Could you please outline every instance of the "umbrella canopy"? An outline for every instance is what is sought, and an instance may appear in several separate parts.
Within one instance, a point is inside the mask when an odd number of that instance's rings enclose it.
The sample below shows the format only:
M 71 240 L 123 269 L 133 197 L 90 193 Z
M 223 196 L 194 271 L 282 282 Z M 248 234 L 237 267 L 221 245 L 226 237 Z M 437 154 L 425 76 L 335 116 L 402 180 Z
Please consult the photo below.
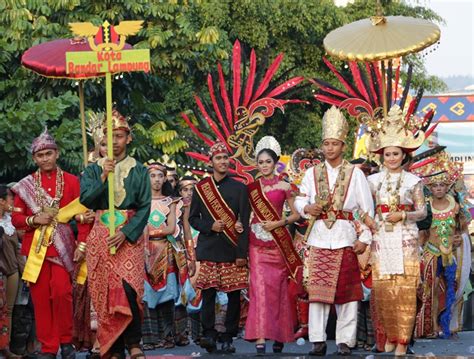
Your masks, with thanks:
M 51 78 L 78 79 L 86 79 L 90 78 L 101 77 L 105 75 L 104 73 L 76 73 L 66 74 L 66 52 L 92 51 L 86 38 L 75 38 L 73 39 L 59 39 L 33 46 L 24 53 L 21 60 L 22 65 L 42 76 Z M 132 45 L 126 44 L 124 49 L 131 49 Z
M 357 61 L 372 61 L 389 59 L 402 56 L 420 51 L 438 41 L 440 37 L 440 30 L 438 26 L 427 20 L 410 17 L 400 16 L 388 16 L 386 17 L 378 15 L 368 19 L 359 20 L 346 25 L 334 30 L 327 35 L 324 40 L 324 46 L 327 53 L 342 60 Z
M 60 79 L 82 80 L 106 76 L 105 73 L 66 73 L 66 53 L 71 52 L 92 51 L 86 38 L 74 38 L 72 39 L 60 39 L 47 42 L 36 45 L 27 50 L 23 55 L 21 61 L 22 65 L 27 68 L 44 77 Z M 84 167 L 88 162 L 88 154 L 86 134 L 85 114 L 84 105 L 84 94 L 83 81 L 79 81 L 79 91 L 82 135 L 83 151 L 83 155 Z M 131 49 L 132 45 L 125 44 L 124 49 Z

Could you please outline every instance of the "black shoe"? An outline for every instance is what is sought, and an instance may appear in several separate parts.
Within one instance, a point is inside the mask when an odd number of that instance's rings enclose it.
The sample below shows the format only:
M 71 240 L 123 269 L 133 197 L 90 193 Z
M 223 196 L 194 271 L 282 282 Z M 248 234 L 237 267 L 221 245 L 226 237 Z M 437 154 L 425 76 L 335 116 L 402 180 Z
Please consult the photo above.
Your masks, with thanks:
M 282 351 L 284 347 L 284 343 L 282 343 L 277 341 L 276 340 L 272 346 L 273 352 L 274 353 L 282 353 Z
M 39 352 L 36 356 L 37 359 L 55 359 L 56 357 L 56 355 L 52 353 Z
M 406 354 L 409 355 L 414 355 L 415 353 L 415 352 L 412 346 L 410 344 L 407 348 L 407 350 Z
M 222 343 L 221 349 L 223 353 L 227 353 L 230 354 L 235 353 L 236 350 L 232 343 L 227 341 L 227 342 Z
M 351 355 L 351 350 L 347 344 L 343 343 L 337 345 L 337 355 L 342 356 L 347 356 Z
M 214 339 L 210 337 L 201 337 L 199 345 L 200 343 L 201 348 L 206 349 L 207 352 L 210 353 L 215 352 L 217 348 L 216 345 L 216 343 Z
M 266 344 L 264 343 L 260 343 L 255 345 L 257 356 L 261 356 L 265 355 L 266 349 Z
M 310 356 L 324 356 L 326 355 L 327 347 L 326 342 L 314 342 L 313 345 L 312 349 L 309 353 Z

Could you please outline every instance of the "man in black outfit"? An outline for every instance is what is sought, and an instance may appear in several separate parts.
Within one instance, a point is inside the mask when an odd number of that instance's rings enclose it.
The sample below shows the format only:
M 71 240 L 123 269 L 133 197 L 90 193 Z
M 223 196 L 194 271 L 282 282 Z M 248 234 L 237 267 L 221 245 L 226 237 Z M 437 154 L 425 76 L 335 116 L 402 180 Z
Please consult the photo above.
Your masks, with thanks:
M 247 259 L 248 249 L 248 228 L 250 211 L 246 186 L 228 176 L 229 162 L 229 154 L 226 145 L 221 142 L 216 142 L 210 149 L 210 164 L 213 169 L 213 175 L 202 180 L 196 185 L 192 200 L 189 221 L 192 226 L 200 232 L 196 250 L 196 257 L 200 264 L 200 270 L 196 286 L 202 290 L 202 298 L 201 321 L 203 328 L 203 337 L 200 342 L 201 347 L 210 352 L 216 351 L 217 332 L 215 328 L 215 307 L 216 291 L 227 292 L 228 302 L 225 324 L 225 332 L 221 337 L 223 342 L 221 350 L 225 353 L 235 353 L 235 348 L 232 344 L 232 338 L 237 335 L 240 316 L 240 290 L 247 287 L 248 279 Z

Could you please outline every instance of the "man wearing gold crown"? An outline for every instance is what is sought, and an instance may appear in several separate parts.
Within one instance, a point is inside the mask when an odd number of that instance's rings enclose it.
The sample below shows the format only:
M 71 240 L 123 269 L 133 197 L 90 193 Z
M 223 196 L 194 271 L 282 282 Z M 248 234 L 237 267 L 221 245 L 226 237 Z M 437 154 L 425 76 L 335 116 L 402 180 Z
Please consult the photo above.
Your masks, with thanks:
M 371 240 L 371 231 L 362 223 L 361 233 L 358 240 L 353 220 L 355 211 L 371 216 L 373 215 L 373 203 L 369 187 L 363 172 L 343 159 L 346 138 L 348 131 L 348 125 L 342 113 L 334 106 L 324 114 L 323 123 L 322 151 L 325 157 L 324 162 L 306 171 L 300 189 L 301 195 L 297 197 L 295 205 L 299 213 L 306 218 L 311 217 L 308 239 L 310 250 L 309 258 L 306 264 L 307 276 L 307 288 L 310 302 L 309 315 L 309 340 L 314 343 L 310 355 L 322 356 L 326 354 L 326 326 L 331 306 L 335 303 L 337 313 L 336 342 L 339 355 L 351 355 L 350 347 L 355 346 L 358 302 L 363 296 L 357 254 L 362 254 Z
M 143 311 L 142 300 L 144 289 L 144 243 L 142 235 L 149 216 L 151 197 L 150 181 L 146 168 L 127 153 L 127 146 L 132 140 L 130 127 L 127 120 L 115 109 L 112 114 L 113 124 L 113 147 L 114 159 L 103 158 L 87 167 L 81 179 L 81 203 L 97 212 L 94 225 L 88 237 L 88 244 L 86 257 L 92 301 L 98 317 L 98 335 L 101 355 L 116 358 L 124 358 L 126 346 L 132 358 L 145 357 L 140 347 L 141 335 L 141 320 Z M 110 236 L 108 226 L 109 221 L 108 184 L 108 174 L 113 171 L 115 175 L 114 191 L 115 205 L 116 235 Z M 116 248 L 116 254 L 109 253 L 112 247 Z
M 79 178 L 64 171 L 57 164 L 59 154 L 58 147 L 53 137 L 46 130 L 32 142 L 31 152 L 38 169 L 34 174 L 29 175 L 16 184 L 11 190 L 16 194 L 14 206 L 17 210 L 12 213 L 12 223 L 19 230 L 25 230 L 22 247 L 22 254 L 28 256 L 22 280 L 29 282 L 35 313 L 37 339 L 41 344 L 40 358 L 55 358 L 60 347 L 63 359 L 75 357 L 75 350 L 72 345 L 73 309 L 71 278 L 74 270 L 74 262 L 82 258 L 88 229 L 86 224 L 78 224 L 78 246 L 76 244 L 72 230 L 67 223 L 77 214 L 86 210 L 79 203 Z
M 217 332 L 215 328 L 215 307 L 217 291 L 227 292 L 228 302 L 225 324 L 225 332 L 221 337 L 223 342 L 221 350 L 225 353 L 232 353 L 236 351 L 232 343 L 232 338 L 237 335 L 240 316 L 240 291 L 247 287 L 248 275 L 247 265 L 248 243 L 248 228 L 250 211 L 246 186 L 228 176 L 229 164 L 229 154 L 226 144 L 217 141 L 210 149 L 209 157 L 213 172 L 212 176 L 204 179 L 195 186 L 190 210 L 189 223 L 200 232 L 196 249 L 196 258 L 200 263 L 200 269 L 196 287 L 202 290 L 202 298 L 201 321 L 203 328 L 203 337 L 199 344 L 209 352 L 214 352 L 216 348 Z M 239 221 L 240 225 L 236 227 Z
M 431 192 L 430 204 L 432 209 L 433 219 L 428 239 L 424 246 L 421 265 L 422 271 L 423 289 L 422 306 L 417 315 L 416 332 L 416 337 L 437 337 L 440 330 L 443 337 L 447 338 L 451 335 L 450 327 L 456 296 L 456 290 L 459 286 L 458 266 L 463 265 L 456 259 L 456 252 L 462 243 L 461 233 L 467 230 L 466 221 L 460 210 L 460 206 L 452 195 L 448 194 L 450 188 L 462 174 L 462 164 L 450 161 L 449 156 L 445 151 L 436 155 L 433 162 L 418 169 L 415 173 L 421 176 L 423 181 L 429 188 Z

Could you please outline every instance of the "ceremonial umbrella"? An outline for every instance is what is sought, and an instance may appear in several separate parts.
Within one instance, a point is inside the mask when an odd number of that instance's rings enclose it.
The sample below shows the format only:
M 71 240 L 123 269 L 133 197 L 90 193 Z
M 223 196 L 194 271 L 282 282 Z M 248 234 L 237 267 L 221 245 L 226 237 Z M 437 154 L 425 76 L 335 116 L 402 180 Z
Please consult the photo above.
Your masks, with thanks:
M 396 58 L 421 51 L 438 41 L 440 37 L 440 30 L 438 26 L 427 20 L 410 17 L 400 16 L 389 16 L 385 17 L 379 14 L 368 19 L 359 20 L 346 25 L 334 30 L 327 35 L 324 40 L 324 46 L 327 53 L 342 60 L 357 61 L 372 61 Z
M 33 46 L 24 53 L 21 60 L 23 66 L 44 77 L 59 79 L 79 80 L 79 91 L 82 135 L 84 164 L 87 165 L 87 159 L 88 155 L 86 133 L 84 102 L 84 93 L 83 80 L 96 78 L 105 76 L 105 73 L 95 72 L 93 67 L 84 67 L 84 72 L 79 73 L 75 72 L 67 73 L 66 68 L 66 53 L 71 52 L 92 51 L 87 39 L 80 37 L 71 39 L 59 39 Z M 132 49 L 131 45 L 125 44 L 125 49 Z
M 383 16 L 379 0 L 377 6 L 377 15 L 370 18 L 356 21 L 331 31 L 322 42 L 327 53 L 341 60 L 367 62 L 393 59 L 423 50 L 438 41 L 440 37 L 440 30 L 437 25 L 427 20 L 403 16 Z M 382 76 L 383 116 L 387 115 L 386 97 L 387 93 L 385 75 L 385 63 L 381 61 Z

